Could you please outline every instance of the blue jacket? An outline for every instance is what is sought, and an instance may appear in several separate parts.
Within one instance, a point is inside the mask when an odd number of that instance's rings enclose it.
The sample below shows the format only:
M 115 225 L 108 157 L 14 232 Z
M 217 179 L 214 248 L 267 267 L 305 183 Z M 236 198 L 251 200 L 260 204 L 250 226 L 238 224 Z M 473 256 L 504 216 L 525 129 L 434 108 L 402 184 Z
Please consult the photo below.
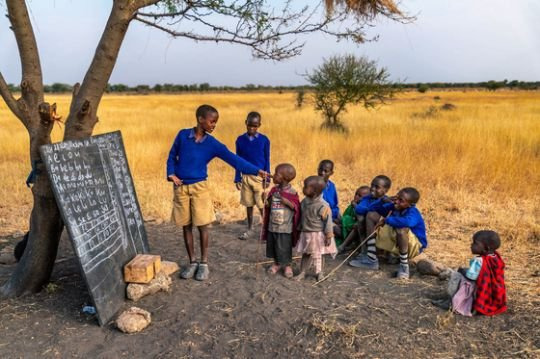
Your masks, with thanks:
M 364 196 L 360 201 L 355 208 L 356 214 L 361 215 L 365 215 L 369 212 L 376 212 L 382 216 L 387 216 L 389 212 L 393 209 L 393 202 L 386 202 L 383 200 L 388 198 L 386 195 L 381 198 L 376 198 L 371 195 Z
M 237 156 L 226 148 L 227 147 L 209 134 L 205 135 L 200 142 L 195 142 L 195 133 L 193 128 L 181 130 L 176 137 L 168 156 L 167 165 L 167 177 L 174 174 L 183 181 L 184 184 L 193 184 L 207 179 L 207 165 L 213 158 L 218 157 L 234 168 L 244 173 L 256 175 L 260 169 Z
M 412 233 L 417 237 L 422 246 L 421 251 L 426 248 L 428 244 L 427 240 L 425 224 L 422 216 L 419 210 L 414 206 L 413 206 L 406 209 L 399 211 L 394 210 L 391 214 L 386 220 L 386 224 L 392 227 L 397 228 L 409 228 Z
M 332 181 L 328 180 L 327 184 L 324 190 L 323 191 L 323 198 L 329 205 L 331 209 L 332 213 L 332 218 L 334 219 L 338 218 L 339 214 L 338 199 L 336 187 Z
M 266 136 L 260 133 L 256 133 L 255 137 L 251 139 L 247 133 L 245 133 L 236 139 L 236 154 L 253 165 L 270 173 L 270 141 Z M 236 183 L 241 181 L 241 177 L 242 171 L 236 170 L 234 181 Z

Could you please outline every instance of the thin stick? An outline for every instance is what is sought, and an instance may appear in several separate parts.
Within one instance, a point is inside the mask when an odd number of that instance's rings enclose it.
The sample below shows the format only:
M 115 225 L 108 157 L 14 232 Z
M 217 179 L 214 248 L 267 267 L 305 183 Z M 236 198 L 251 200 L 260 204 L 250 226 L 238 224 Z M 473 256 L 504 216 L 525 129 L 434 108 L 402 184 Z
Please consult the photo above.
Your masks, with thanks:
M 379 228 L 376 228 L 373 232 L 362 241 L 342 262 L 327 275 L 320 280 L 313 284 L 313 286 L 315 286 L 320 283 L 326 280 L 342 266 L 356 251 L 374 235 L 378 232 Z M 386 217 L 382 217 L 380 221 L 384 218 L 385 219 L 389 217 L 392 213 L 392 211 L 390 211 L 387 215 Z
M 353 256 L 357 251 L 363 245 L 374 235 L 378 232 L 378 228 L 376 230 L 364 239 L 347 257 L 336 267 L 329 273 L 320 280 L 313 284 L 312 286 L 315 286 L 329 278 L 332 274 L 336 272 L 344 263 L 348 261 L 349 258 Z
M 257 257 L 259 257 L 259 254 L 262 254 L 262 249 L 261 251 L 262 245 L 263 231 L 265 231 L 264 224 L 264 218 L 266 214 L 266 208 L 267 200 L 266 191 L 269 186 L 269 183 L 266 183 L 267 179 L 267 178 L 271 178 L 271 176 L 265 176 L 263 179 L 263 199 L 264 197 L 263 206 L 263 211 L 261 220 L 262 222 L 261 229 L 258 242 Z M 256 272 L 257 274 L 259 265 L 266 264 L 268 263 L 264 262 L 257 262 L 255 266 Z

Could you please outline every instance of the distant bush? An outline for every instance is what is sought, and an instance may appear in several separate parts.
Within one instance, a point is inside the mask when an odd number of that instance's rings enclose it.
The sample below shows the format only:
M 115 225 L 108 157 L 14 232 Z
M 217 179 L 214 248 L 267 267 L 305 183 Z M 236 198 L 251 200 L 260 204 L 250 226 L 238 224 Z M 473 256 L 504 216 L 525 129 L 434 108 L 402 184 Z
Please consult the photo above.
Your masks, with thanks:
M 456 105 L 450 103 L 446 103 L 441 106 L 441 110 L 447 111 L 451 111 L 456 109 L 457 108 Z
M 417 88 L 417 91 L 421 93 L 424 93 L 428 91 L 429 90 L 429 86 L 425 84 L 419 84 Z

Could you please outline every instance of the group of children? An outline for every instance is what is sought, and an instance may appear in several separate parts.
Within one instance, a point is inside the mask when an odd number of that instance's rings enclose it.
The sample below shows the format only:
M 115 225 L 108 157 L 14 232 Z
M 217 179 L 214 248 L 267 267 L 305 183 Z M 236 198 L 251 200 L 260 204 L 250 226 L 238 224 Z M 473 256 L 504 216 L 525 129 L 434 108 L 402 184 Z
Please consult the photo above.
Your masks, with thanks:
M 365 245 L 360 254 L 348 263 L 352 266 L 369 270 L 379 270 L 379 254 L 384 254 L 390 263 L 399 264 L 396 278 L 409 279 L 409 260 L 422 252 L 428 245 L 424 220 L 416 205 L 420 197 L 419 191 L 411 187 L 402 188 L 392 197 L 387 195 L 392 183 L 386 175 L 377 175 L 368 186 L 360 186 L 346 210 L 340 215 L 336 186 L 330 179 L 334 172 L 334 163 L 329 160 L 320 161 L 316 176 L 309 176 L 303 182 L 303 201 L 291 184 L 297 174 L 294 166 L 287 163 L 278 164 L 270 175 L 270 139 L 257 131 L 261 125 L 261 114 L 251 111 L 246 118 L 246 133 L 239 136 L 236 142 L 236 155 L 211 136 L 219 117 L 218 111 L 212 106 L 202 105 L 196 111 L 197 124 L 196 128 L 180 130 L 174 142 L 167 161 L 167 178 L 174 183 L 174 193 L 172 221 L 183 228 L 184 239 L 190 263 L 181 273 L 182 278 L 207 279 L 210 273 L 207 260 L 208 248 L 208 225 L 215 219 L 207 183 L 207 164 L 215 157 L 221 158 L 236 170 L 234 182 L 240 193 L 241 203 L 246 207 L 248 227 L 238 238 L 247 240 L 253 233 L 253 207 L 257 207 L 263 219 L 261 239 L 266 242 L 266 255 L 274 260 L 267 273 L 274 275 L 282 270 L 285 277 L 302 280 L 311 266 L 318 281 L 323 277 L 323 254 L 334 255 L 347 249 L 355 242 Z M 485 301 L 484 306 L 492 309 L 482 311 L 479 304 L 474 304 L 475 311 L 485 314 L 497 314 L 507 308 L 504 286 L 504 263 L 496 251 L 500 242 L 492 240 L 496 233 L 488 235 L 475 233 L 472 252 L 480 257 L 470 265 L 476 268 L 476 277 L 464 270 L 462 278 L 455 275 L 451 284 L 459 283 L 451 294 L 458 301 L 464 298 L 461 287 L 471 289 L 470 281 L 477 280 L 474 298 Z M 195 261 L 192 226 L 197 226 L 200 234 L 201 262 Z M 302 255 L 300 270 L 295 277 L 292 269 L 293 249 Z M 266 196 L 271 178 L 274 184 Z

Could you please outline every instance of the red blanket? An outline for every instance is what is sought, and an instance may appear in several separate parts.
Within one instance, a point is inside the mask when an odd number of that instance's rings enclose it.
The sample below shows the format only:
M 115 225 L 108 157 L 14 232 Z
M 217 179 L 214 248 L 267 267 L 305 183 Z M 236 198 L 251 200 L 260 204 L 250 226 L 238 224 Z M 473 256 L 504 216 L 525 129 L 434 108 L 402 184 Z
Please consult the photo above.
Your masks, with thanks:
M 499 254 L 495 251 L 495 255 L 486 255 L 482 256 L 483 260 L 481 269 L 478 277 L 476 281 L 477 290 L 476 291 L 476 297 L 473 308 L 480 314 L 491 316 L 505 312 L 507 308 L 506 301 L 506 292 L 504 280 L 504 269 L 505 265 Z
M 295 246 L 299 237 L 298 229 L 298 225 L 300 218 L 300 203 L 298 194 L 279 190 L 279 187 L 274 186 L 270 191 L 267 197 L 269 202 L 271 201 L 271 197 L 274 193 L 279 192 L 283 198 L 285 198 L 291 202 L 294 206 L 293 228 L 292 237 L 292 241 L 293 247 Z M 265 206 L 264 212 L 262 232 L 261 235 L 261 240 L 265 241 L 267 237 L 268 227 L 270 215 L 270 209 Z

